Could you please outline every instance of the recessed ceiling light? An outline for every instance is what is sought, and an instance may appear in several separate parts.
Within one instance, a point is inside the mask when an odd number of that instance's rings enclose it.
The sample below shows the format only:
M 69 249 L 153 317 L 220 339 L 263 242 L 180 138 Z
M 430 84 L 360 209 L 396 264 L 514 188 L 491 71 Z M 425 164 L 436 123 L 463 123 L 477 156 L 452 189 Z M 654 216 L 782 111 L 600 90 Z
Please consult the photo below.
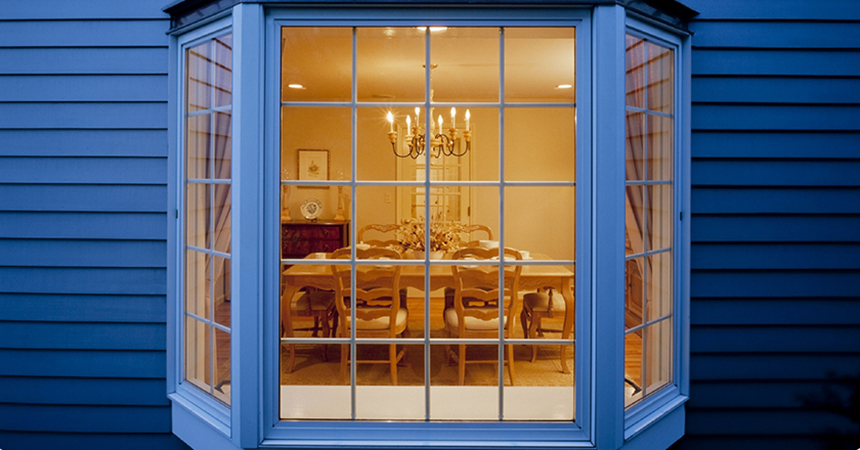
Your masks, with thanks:
M 289 84 L 288 87 L 292 89 L 305 89 L 305 87 L 303 85 L 299 84 Z
M 430 27 L 429 27 L 431 32 L 436 32 L 445 31 L 449 28 L 445 26 L 432 26 Z M 416 28 L 420 31 L 426 31 L 428 27 L 418 27 Z
M 556 89 L 571 89 L 572 87 L 572 85 L 570 84 L 561 84 L 556 86 Z

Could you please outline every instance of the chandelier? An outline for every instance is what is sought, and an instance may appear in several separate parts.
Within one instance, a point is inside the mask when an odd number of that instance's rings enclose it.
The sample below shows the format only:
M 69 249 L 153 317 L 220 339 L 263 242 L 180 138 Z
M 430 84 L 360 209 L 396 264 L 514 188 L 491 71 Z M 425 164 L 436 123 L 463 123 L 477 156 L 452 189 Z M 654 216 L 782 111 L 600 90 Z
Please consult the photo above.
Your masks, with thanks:
M 438 115 L 438 133 L 436 124 L 432 119 L 433 110 L 431 107 L 431 117 L 429 134 L 430 138 L 430 155 L 437 158 L 443 155 L 459 157 L 464 156 L 470 149 L 471 140 L 470 113 L 467 109 L 465 116 L 465 129 L 461 134 L 466 145 L 458 145 L 457 140 L 459 131 L 456 127 L 456 108 L 451 107 L 451 125 L 445 134 L 442 115 Z M 420 107 L 415 107 L 415 123 L 413 127 L 411 116 L 407 115 L 406 120 L 406 128 L 407 132 L 403 148 L 398 149 L 398 132 L 394 129 L 394 115 L 389 111 L 386 116 L 390 126 L 390 130 L 388 134 L 394 154 L 398 157 L 403 158 L 409 157 L 416 159 L 424 154 L 427 146 L 427 137 L 420 121 Z

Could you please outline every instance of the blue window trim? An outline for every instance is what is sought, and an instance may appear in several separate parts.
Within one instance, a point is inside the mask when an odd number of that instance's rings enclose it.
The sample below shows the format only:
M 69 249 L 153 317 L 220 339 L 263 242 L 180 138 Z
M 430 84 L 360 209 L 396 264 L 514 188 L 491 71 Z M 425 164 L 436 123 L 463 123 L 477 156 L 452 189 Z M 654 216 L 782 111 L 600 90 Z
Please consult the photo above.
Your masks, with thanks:
M 170 58 L 169 97 L 176 107 L 170 109 L 170 117 L 168 164 L 171 176 L 168 181 L 168 210 L 175 214 L 168 214 L 168 229 L 173 231 L 168 234 L 168 272 L 167 359 L 167 380 L 168 396 L 172 401 L 175 416 L 177 407 L 193 411 L 203 417 L 217 431 L 229 438 L 231 431 L 231 411 L 229 407 L 184 382 L 182 370 L 184 317 L 181 275 L 183 264 L 183 216 L 181 211 L 184 206 L 181 200 L 183 187 L 184 123 L 184 59 L 185 49 L 231 31 L 231 18 L 227 15 L 221 15 L 193 31 L 178 37 L 170 36 Z
M 232 409 L 180 385 L 181 307 L 178 300 L 180 221 L 168 213 L 168 271 L 168 392 L 172 401 L 174 433 L 196 448 L 257 448 L 313 446 L 406 448 L 424 446 L 551 448 L 665 448 L 684 434 L 684 403 L 689 391 L 689 256 L 690 40 L 673 29 L 660 30 L 657 22 L 643 21 L 615 3 L 591 8 L 507 8 L 405 9 L 373 8 L 296 8 L 266 9 L 263 4 L 241 3 L 201 24 L 176 30 L 170 38 L 170 100 L 181 106 L 182 44 L 232 28 L 234 36 L 234 152 L 233 233 L 234 285 L 233 322 Z M 278 162 L 278 41 L 276 19 L 280 23 L 328 25 L 409 25 L 434 21 L 452 25 L 577 25 L 577 80 L 577 150 L 577 209 L 588 207 L 586 224 L 577 233 L 577 321 L 578 338 L 577 367 L 577 423 L 444 423 L 278 422 L 277 353 L 277 266 L 276 246 L 263 244 L 277 242 L 276 229 Z M 679 273 L 677 283 L 676 387 L 665 389 L 626 413 L 623 404 L 623 240 L 624 226 L 623 196 L 624 134 L 624 76 L 624 34 L 630 28 L 679 45 L 676 63 L 678 112 L 677 204 L 686 217 L 678 223 Z M 168 208 L 179 212 L 181 111 L 175 106 L 169 110 L 170 169 Z M 589 55 L 590 63 L 581 65 L 579 55 Z M 432 440 L 440 433 L 446 433 L 444 440 Z M 336 439 L 319 440 L 320 435 Z

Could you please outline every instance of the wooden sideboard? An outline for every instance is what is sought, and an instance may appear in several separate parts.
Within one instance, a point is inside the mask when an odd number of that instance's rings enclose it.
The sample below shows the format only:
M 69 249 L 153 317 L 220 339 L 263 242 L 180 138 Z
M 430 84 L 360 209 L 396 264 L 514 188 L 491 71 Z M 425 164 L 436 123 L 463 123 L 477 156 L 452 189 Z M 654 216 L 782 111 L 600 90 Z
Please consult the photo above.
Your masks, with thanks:
M 282 258 L 303 258 L 309 254 L 319 252 L 330 252 L 349 245 L 349 221 L 327 221 L 321 220 L 315 221 L 297 220 L 295 221 L 281 223 L 281 236 Z

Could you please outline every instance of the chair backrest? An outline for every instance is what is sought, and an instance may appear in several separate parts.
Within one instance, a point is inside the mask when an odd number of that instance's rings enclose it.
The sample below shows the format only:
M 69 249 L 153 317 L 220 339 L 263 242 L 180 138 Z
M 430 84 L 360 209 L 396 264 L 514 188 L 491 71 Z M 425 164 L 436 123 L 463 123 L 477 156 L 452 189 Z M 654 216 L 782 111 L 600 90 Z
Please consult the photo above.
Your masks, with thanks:
M 395 235 L 391 234 L 391 239 L 373 239 L 374 236 L 379 233 L 384 234 L 395 233 L 399 228 L 399 226 L 395 224 L 369 224 L 359 229 L 357 233 L 357 241 L 360 243 L 364 243 L 376 247 L 388 247 L 394 245 L 399 245 L 399 241 L 397 240 Z M 374 231 L 378 233 L 371 233 L 371 239 L 365 241 L 364 233 L 370 231 Z
M 356 319 L 361 320 L 372 320 L 386 316 L 390 317 L 390 330 L 394 330 L 396 319 L 400 306 L 399 300 L 401 265 L 386 263 L 389 261 L 402 259 L 400 253 L 391 249 L 376 247 L 365 249 L 356 249 L 356 259 L 361 260 L 376 260 L 381 264 L 361 264 L 356 266 L 355 304 L 361 304 L 356 309 Z M 335 264 L 330 267 L 335 281 L 336 307 L 341 318 L 340 326 L 347 327 L 349 322 L 346 318 L 351 315 L 351 269 L 349 264 Z M 332 254 L 331 259 L 349 259 L 351 255 L 351 248 L 342 248 Z M 345 327 L 342 331 L 349 330 Z
M 475 299 L 487 302 L 498 302 L 500 298 L 505 298 L 504 305 L 504 310 L 508 318 L 508 326 L 513 327 L 516 321 L 514 316 L 519 306 L 518 292 L 519 279 L 523 266 L 504 264 L 504 288 L 500 290 L 499 275 L 499 265 L 452 265 L 455 284 L 455 291 L 454 304 L 458 314 L 462 317 L 471 316 L 486 320 L 498 317 L 498 313 L 494 311 L 488 313 L 474 310 L 466 307 L 463 298 Z M 469 247 L 456 251 L 452 258 L 456 260 L 473 260 L 483 261 L 497 259 L 499 254 L 498 249 L 486 249 L 478 247 Z M 504 248 L 504 256 L 506 260 L 522 260 L 522 256 L 517 250 L 510 248 Z M 464 322 L 461 319 L 460 323 L 462 328 Z
M 477 224 L 472 224 L 470 225 L 460 225 L 459 227 L 461 235 L 461 248 L 476 247 L 479 245 L 480 240 L 494 240 L 494 236 L 491 228 L 485 225 Z M 485 233 L 487 236 L 480 236 L 481 232 Z M 477 231 L 479 235 L 473 236 Z

